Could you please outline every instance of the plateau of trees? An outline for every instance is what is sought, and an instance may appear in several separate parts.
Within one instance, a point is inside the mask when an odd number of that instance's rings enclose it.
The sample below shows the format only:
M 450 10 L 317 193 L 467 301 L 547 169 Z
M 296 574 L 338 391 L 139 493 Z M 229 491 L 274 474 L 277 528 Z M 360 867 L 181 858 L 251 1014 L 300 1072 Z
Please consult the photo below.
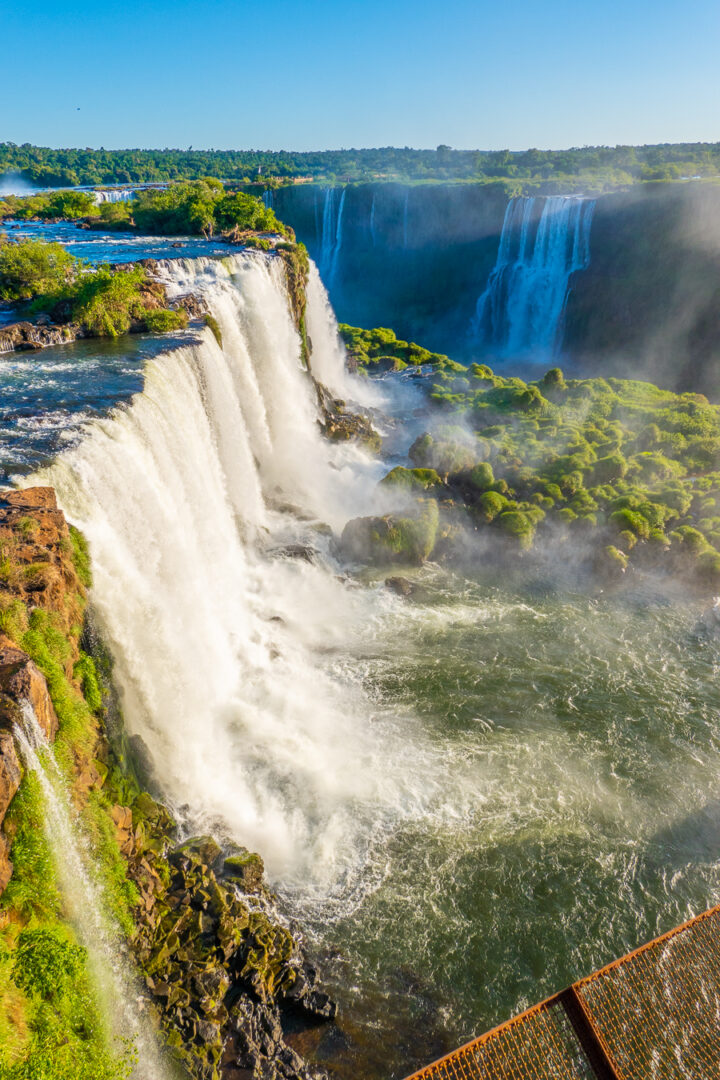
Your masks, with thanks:
M 641 146 L 590 146 L 556 150 L 457 150 L 443 144 L 434 149 L 395 148 L 347 149 L 307 152 L 246 150 L 140 149 L 115 150 L 95 149 L 55 149 L 7 142 L 0 144 L 0 173 L 20 173 L 24 179 L 40 187 L 117 184 L 162 183 L 213 176 L 226 181 L 274 183 L 302 178 L 325 182 L 382 180 L 419 181 L 471 181 L 496 180 L 568 183 L 579 178 L 598 187 L 623 185 L 643 181 L 720 176 L 720 143 L 657 144 Z
M 293 232 L 278 221 L 272 209 L 266 208 L 260 197 L 241 191 L 228 190 L 217 178 L 206 177 L 201 180 L 177 183 L 163 189 L 150 188 L 139 191 L 131 201 L 96 204 L 91 195 L 77 191 L 64 191 L 25 196 L 7 196 L 0 200 L 0 218 L 23 220 L 39 219 L 44 220 L 64 219 L 84 221 L 92 227 L 120 231 L 127 230 L 159 235 L 201 235 L 210 236 L 222 233 L 268 232 L 291 237 Z
M 150 280 L 144 266 L 111 267 L 107 265 L 92 267 L 68 253 L 60 244 L 30 239 L 12 242 L 0 237 L 0 300 L 12 303 L 27 302 L 27 312 L 31 317 L 43 311 L 58 324 L 78 324 L 86 336 L 116 337 L 133 329 L 165 332 L 185 327 L 188 321 L 186 311 L 166 308 L 163 286 Z

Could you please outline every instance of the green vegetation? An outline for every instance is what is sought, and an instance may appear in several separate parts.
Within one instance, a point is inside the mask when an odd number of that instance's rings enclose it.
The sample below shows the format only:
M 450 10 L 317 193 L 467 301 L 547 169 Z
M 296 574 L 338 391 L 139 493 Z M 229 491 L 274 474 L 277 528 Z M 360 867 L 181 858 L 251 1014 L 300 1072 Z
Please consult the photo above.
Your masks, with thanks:
M 349 356 L 360 372 L 373 373 L 390 370 L 401 370 L 411 365 L 417 366 L 431 364 L 440 369 L 454 371 L 464 371 L 463 367 L 452 360 L 444 354 L 434 353 L 416 344 L 399 340 L 391 329 L 379 328 L 368 330 L 340 324 L 339 331 Z
M 34 772 L 26 772 L 2 824 L 12 846 L 13 875 L 0 900 L 0 1080 L 123 1080 L 130 1075 L 134 1055 L 131 1048 L 110 1045 L 107 1027 L 90 974 L 85 950 L 79 946 L 67 918 L 44 825 L 45 808 L 41 786 Z M 18 545 L 33 542 L 38 520 L 28 511 L 3 535 L 0 583 L 0 625 L 4 633 L 30 656 L 44 675 L 59 724 L 53 754 L 79 814 L 106 903 L 106 914 L 122 934 L 131 935 L 139 893 L 127 875 L 127 864 L 121 855 L 111 812 L 117 801 L 120 772 L 99 734 L 98 717 L 104 716 L 103 692 L 94 659 L 79 648 L 85 602 L 84 587 L 91 583 L 87 543 L 75 528 L 50 548 L 57 562 L 36 564 L 48 569 L 48 581 L 63 582 L 60 595 L 56 585 L 31 594 L 32 604 L 22 598 L 26 576 L 14 557 Z
M 572 542 L 574 549 L 583 550 L 596 569 L 612 575 L 630 566 L 648 567 L 682 575 L 701 588 L 720 589 L 720 408 L 698 393 L 675 394 L 648 383 L 619 379 L 568 379 L 556 368 L 534 383 L 497 375 L 485 365 L 475 364 L 460 373 L 438 369 L 430 393 L 443 421 L 415 440 L 408 453 L 414 469 L 395 467 L 382 482 L 384 487 L 404 492 L 404 498 L 436 499 L 446 521 L 475 533 L 511 540 L 509 551 L 529 551 L 542 536 L 550 543 Z M 392 546 L 397 530 L 395 523 L 388 536 L 378 535 L 384 546 Z
M 21 930 L 16 937 L 12 951 L 3 953 L 1 966 L 11 968 L 3 975 L 21 992 L 30 1012 L 28 1045 L 17 1054 L 6 1044 L 0 1048 L 0 1080 L 124 1080 L 131 1074 L 134 1055 L 129 1050 L 116 1054 L 107 1048 L 107 1038 L 96 997 L 88 975 L 86 951 L 69 940 L 63 926 L 57 925 Z
M 59 244 L 25 238 L 16 243 L 0 239 L 0 299 L 16 301 L 32 300 L 31 313 L 44 312 L 50 314 L 58 323 L 77 323 L 86 335 L 115 337 L 132 329 L 166 332 L 186 327 L 188 319 L 185 311 L 164 309 L 161 305 L 165 295 L 162 287 L 150 281 L 144 266 L 113 267 L 103 265 L 93 268 L 68 253 Z
M 292 231 L 278 221 L 272 209 L 266 208 L 260 198 L 245 192 L 228 190 L 218 179 L 206 177 L 200 180 L 175 183 L 165 189 L 150 189 L 138 191 L 134 200 L 96 205 L 92 197 L 80 192 L 60 192 L 30 196 L 7 196 L 0 200 L 0 218 L 26 220 L 32 218 L 49 219 L 64 218 L 72 220 L 82 218 L 90 225 L 109 230 L 138 230 L 146 234 L 163 235 L 197 235 L 212 236 L 219 233 L 228 234 L 239 238 L 246 233 L 267 232 L 292 237 Z
M 4 243 L 0 240 L 0 300 L 7 301 L 28 300 L 35 296 L 61 293 L 73 279 L 77 262 L 59 243 L 47 243 L 43 241 L 24 241 L 20 243 Z
M 148 183 L 200 179 L 210 176 L 237 181 L 259 181 L 269 186 L 279 180 L 310 179 L 327 181 L 408 180 L 414 181 L 443 180 L 562 182 L 583 181 L 608 186 L 647 180 L 672 179 L 687 176 L 716 176 L 720 174 L 720 143 L 661 144 L 641 146 L 600 146 L 551 151 L 533 148 L 522 151 L 455 150 L 446 145 L 424 150 L 391 147 L 307 152 L 238 151 L 57 149 L 0 143 L 0 172 L 20 172 L 24 178 L 41 186 L 61 186 Z

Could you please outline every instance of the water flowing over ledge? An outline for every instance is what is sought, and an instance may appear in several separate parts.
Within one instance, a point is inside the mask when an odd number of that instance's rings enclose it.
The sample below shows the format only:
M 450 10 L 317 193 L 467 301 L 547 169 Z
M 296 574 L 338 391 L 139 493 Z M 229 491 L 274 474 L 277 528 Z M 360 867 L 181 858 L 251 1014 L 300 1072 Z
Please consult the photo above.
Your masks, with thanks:
M 334 448 L 321 439 L 313 384 L 301 366 L 299 340 L 289 312 L 279 260 L 245 253 L 228 260 L 170 261 L 159 268 L 172 288 L 204 292 L 220 324 L 223 346 L 205 329 L 201 342 L 152 359 L 145 370 L 145 389 L 127 408 L 89 426 L 87 438 L 42 475 L 56 487 L 62 507 L 87 535 L 93 558 L 95 615 L 114 656 L 126 726 L 143 744 L 160 790 L 189 829 L 211 831 L 262 851 L 272 876 L 344 891 L 368 835 L 410 797 L 407 786 L 380 766 L 383 755 L 400 755 L 401 735 L 389 728 L 385 742 L 360 691 L 332 675 L 324 659 L 351 625 L 363 621 L 365 601 L 338 581 L 328 541 L 328 524 L 337 528 L 371 496 L 379 466 L 351 447 Z M 348 384 L 326 297 L 317 277 L 310 280 L 308 318 L 320 373 L 336 388 Z M 309 560 L 286 557 L 285 551 L 301 543 L 309 547 Z
M 496 263 L 485 290 L 478 301 L 475 322 L 476 333 L 490 347 L 509 357 L 532 352 L 534 359 L 551 359 L 560 344 L 560 330 L 571 274 L 588 268 L 590 261 L 590 232 L 595 201 L 573 197 L 548 197 L 544 199 L 517 197 L 508 202 Z

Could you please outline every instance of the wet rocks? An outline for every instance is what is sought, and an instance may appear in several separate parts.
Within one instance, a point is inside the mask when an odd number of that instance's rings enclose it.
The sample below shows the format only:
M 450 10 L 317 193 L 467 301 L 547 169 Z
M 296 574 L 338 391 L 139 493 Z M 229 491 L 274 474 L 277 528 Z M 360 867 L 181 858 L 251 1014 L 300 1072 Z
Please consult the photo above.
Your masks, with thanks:
M 116 807 L 113 816 L 125 852 L 130 844 L 130 871 L 140 890 L 143 915 L 139 921 L 134 947 L 170 1047 L 187 1072 L 198 1080 L 217 1080 L 227 1071 L 246 1069 L 249 1076 L 281 1080 L 310 1080 L 323 1075 L 307 1067 L 283 1039 L 283 1011 L 298 1012 L 314 1023 L 335 1017 L 335 1004 L 317 988 L 317 975 L 303 957 L 296 939 L 274 911 L 264 881 L 261 857 L 240 847 L 225 855 L 211 837 L 195 837 L 159 855 L 144 848 L 133 825 L 140 812 L 133 807 L 131 825 L 124 808 Z
M 374 453 L 379 452 L 382 446 L 382 439 L 366 415 L 346 411 L 345 402 L 334 397 L 322 383 L 314 380 L 322 417 L 319 428 L 325 437 L 334 442 L 356 441 L 366 449 Z
M 25 351 L 39 350 L 47 347 L 54 346 L 71 342 L 83 336 L 81 328 L 76 324 L 55 325 L 44 321 L 33 323 L 25 321 L 10 324 L 0 329 L 0 353 L 9 352 L 16 350 Z
M 406 598 L 412 596 L 415 590 L 414 584 L 407 578 L 399 576 L 387 577 L 384 583 L 386 588 L 393 592 L 397 595 Z

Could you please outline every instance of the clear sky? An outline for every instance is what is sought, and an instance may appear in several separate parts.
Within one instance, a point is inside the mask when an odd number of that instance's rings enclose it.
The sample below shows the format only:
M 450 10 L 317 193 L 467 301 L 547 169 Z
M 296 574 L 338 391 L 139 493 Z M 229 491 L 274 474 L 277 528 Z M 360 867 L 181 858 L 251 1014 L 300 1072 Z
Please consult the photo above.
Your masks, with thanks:
M 0 140 L 56 146 L 243 148 L 298 150 L 392 145 L 430 148 L 445 142 L 456 148 L 554 148 L 599 144 L 720 140 L 720 0 L 435 0 L 123 0 L 0 0 L 0 39 L 3 43 Z

